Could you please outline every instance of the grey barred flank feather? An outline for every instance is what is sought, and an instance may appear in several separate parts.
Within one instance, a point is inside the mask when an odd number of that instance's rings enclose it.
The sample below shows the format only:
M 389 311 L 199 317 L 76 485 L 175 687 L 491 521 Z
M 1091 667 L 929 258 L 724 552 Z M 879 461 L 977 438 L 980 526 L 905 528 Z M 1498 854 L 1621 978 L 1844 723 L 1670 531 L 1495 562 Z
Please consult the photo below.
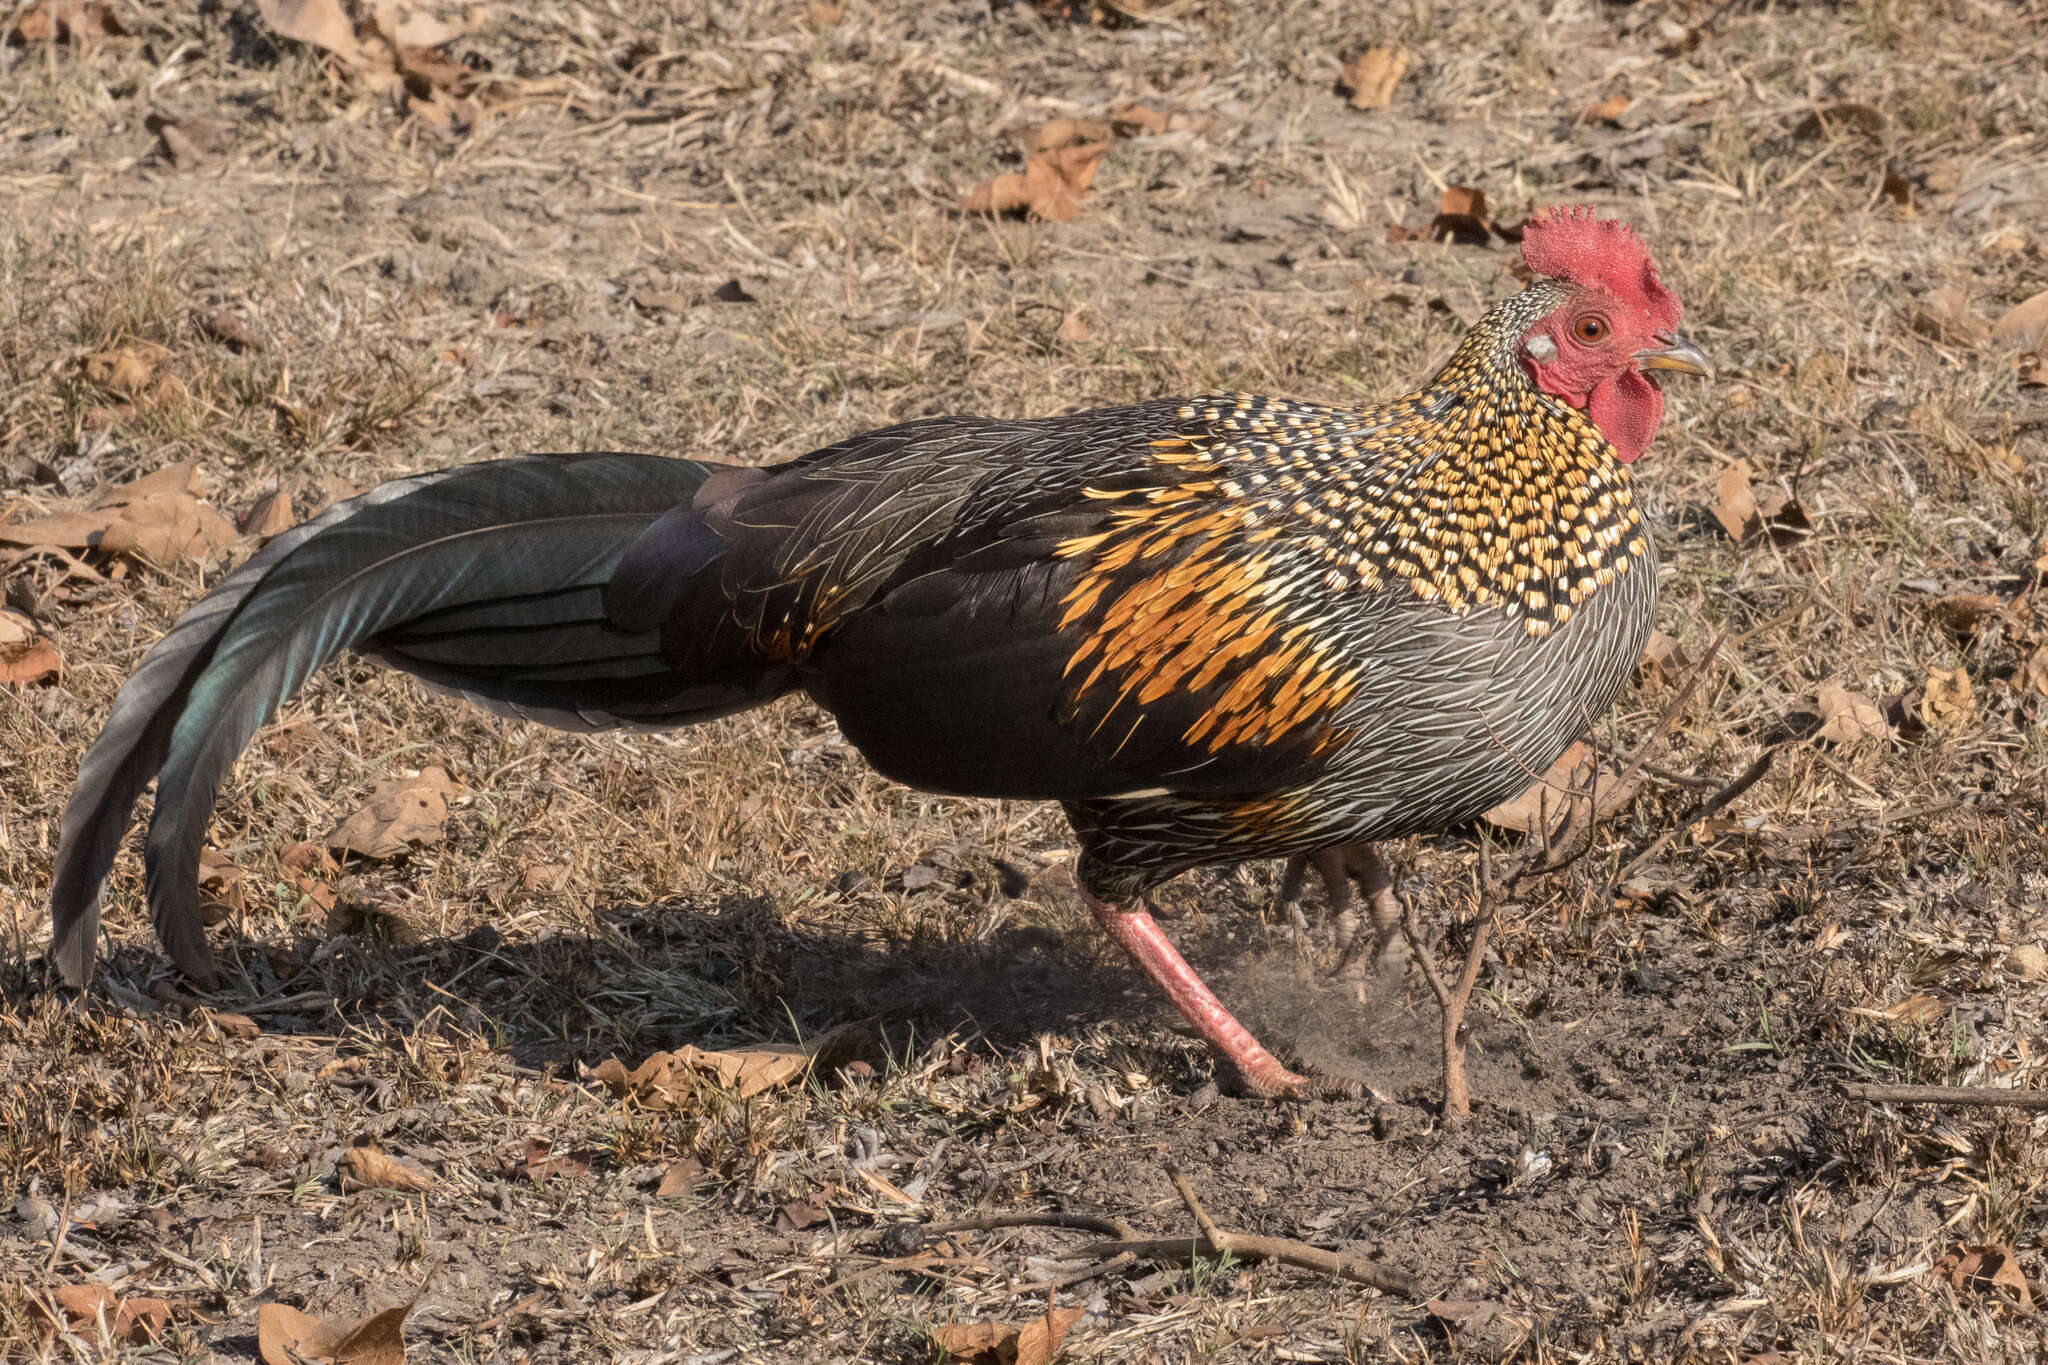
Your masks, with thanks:
M 216 788 L 254 730 L 328 657 L 350 647 L 498 712 L 571 729 L 688 724 L 804 688 L 882 773 L 930 791 L 1062 801 L 1081 837 L 1083 884 L 1119 899 L 1199 864 L 1284 854 L 1452 825 L 1517 792 L 1613 701 L 1647 635 L 1655 599 L 1654 557 L 1624 467 L 1582 414 L 1536 391 L 1514 354 L 1518 339 L 1561 295 L 1543 281 L 1488 315 L 1423 389 L 1376 407 L 1342 409 L 1246 395 L 1208 396 L 1036 420 L 930 419 L 859 435 L 789 464 L 760 470 L 627 455 L 517 458 L 391 483 L 277 539 L 183 617 L 123 688 L 66 812 L 53 902 L 58 970 L 76 984 L 90 971 L 99 894 L 137 794 L 159 781 L 147 847 L 149 898 L 163 942 L 188 973 L 208 970 L 193 883 Z

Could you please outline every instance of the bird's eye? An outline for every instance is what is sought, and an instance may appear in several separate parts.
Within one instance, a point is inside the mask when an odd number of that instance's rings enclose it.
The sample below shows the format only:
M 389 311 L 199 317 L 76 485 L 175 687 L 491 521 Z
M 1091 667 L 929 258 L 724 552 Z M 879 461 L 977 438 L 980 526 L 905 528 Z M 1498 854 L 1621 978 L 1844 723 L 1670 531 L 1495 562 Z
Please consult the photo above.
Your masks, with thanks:
M 1587 344 L 1597 344 L 1605 340 L 1609 333 L 1609 327 L 1607 322 L 1602 316 L 1589 314 L 1578 319 L 1574 326 L 1575 337 L 1581 342 Z

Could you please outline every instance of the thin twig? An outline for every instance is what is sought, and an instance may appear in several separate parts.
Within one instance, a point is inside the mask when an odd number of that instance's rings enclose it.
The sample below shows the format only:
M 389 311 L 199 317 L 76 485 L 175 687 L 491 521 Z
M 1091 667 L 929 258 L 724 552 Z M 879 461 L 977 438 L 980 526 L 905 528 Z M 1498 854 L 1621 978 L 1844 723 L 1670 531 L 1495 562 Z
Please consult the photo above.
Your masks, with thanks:
M 1204 1238 L 1214 1245 L 1221 1245 L 1225 1239 L 1204 1208 L 1187 1180 L 1177 1167 L 1167 1164 L 1164 1170 Z
M 957 1232 L 988 1231 L 1017 1227 L 1047 1227 L 1087 1231 L 1122 1239 L 1134 1238 L 1137 1234 L 1121 1220 L 1082 1214 L 1051 1212 L 1027 1212 L 996 1215 L 925 1225 L 923 1231 L 929 1236 L 939 1236 Z
M 1444 1007 L 1448 1005 L 1450 993 L 1437 969 L 1423 937 L 1418 915 L 1410 898 L 1397 893 L 1403 912 L 1401 925 L 1404 936 L 1408 941 L 1414 958 L 1439 1006 Z
M 860 1269 L 847 1272 L 830 1280 L 826 1285 L 826 1289 L 841 1289 L 872 1275 L 896 1272 L 929 1272 L 935 1267 L 959 1267 L 987 1272 L 991 1269 L 987 1263 L 977 1258 L 948 1257 L 926 1252 L 906 1257 L 881 1260 Z M 953 1277 L 935 1275 L 951 1282 L 956 1282 Z
M 1170 1163 L 1164 1169 L 1213 1255 L 1228 1255 L 1245 1260 L 1271 1260 L 1336 1276 L 1410 1298 L 1422 1297 L 1424 1293 L 1416 1278 L 1404 1272 L 1341 1256 L 1292 1239 L 1224 1232 L 1215 1224 L 1184 1175 Z M 1193 1250 L 1187 1239 L 1149 1239 L 1141 1245 L 1129 1239 L 1121 1249 L 1135 1257 L 1191 1256 Z
M 1481 871 L 1480 913 L 1473 922 L 1472 935 L 1455 986 L 1446 983 L 1433 960 L 1433 956 L 1422 935 L 1419 917 L 1411 901 L 1402 896 L 1402 931 L 1431 991 L 1438 1002 L 1442 1018 L 1441 1059 L 1444 1084 L 1444 1114 L 1447 1120 L 1462 1120 L 1470 1115 L 1469 1089 L 1464 1066 L 1468 1038 L 1464 1020 L 1496 919 L 1498 902 L 1482 888 L 1487 874 Z
M 1871 1103 L 1934 1104 L 1958 1106 L 2011 1108 L 2029 1110 L 2048 1110 L 2048 1090 L 2016 1090 L 1985 1087 L 1897 1086 L 1846 1083 L 1840 1088 L 1848 1098 Z
M 1071 1228 L 1108 1233 L 1114 1240 L 1086 1244 L 1073 1254 L 1104 1259 L 1077 1273 L 1029 1289 L 1057 1289 L 1092 1278 L 1135 1260 L 1188 1260 L 1197 1255 L 1228 1256 L 1247 1261 L 1268 1260 L 1340 1278 L 1413 1299 L 1426 1298 L 1427 1292 L 1415 1277 L 1405 1272 L 1323 1250 L 1292 1239 L 1227 1232 L 1216 1226 L 1183 1176 L 1171 1165 L 1166 1172 L 1198 1228 L 1196 1237 L 1142 1237 L 1119 1220 L 1078 1214 L 1044 1213 L 1006 1214 L 926 1226 L 929 1234 L 1031 1226 Z
M 1667 830 L 1621 869 L 1617 880 L 1625 881 L 1647 862 L 1662 851 L 1694 825 L 1715 815 L 1762 778 L 1768 771 L 1787 740 L 1765 746 L 1743 772 L 1702 801 L 1686 816 Z
M 1686 774 L 1655 764 L 1647 764 L 1644 769 L 1649 775 L 1666 784 L 1701 791 L 1713 791 L 1721 785 L 1722 779 L 1713 776 Z
M 1058 1278 L 1024 1286 L 1015 1291 L 1020 1294 L 1042 1291 L 1055 1293 L 1092 1279 L 1098 1278 L 1133 1262 L 1137 1257 L 1127 1252 L 1118 1254 Z
M 1145 1260 L 1189 1260 L 1199 1253 L 1217 1256 L 1227 1254 L 1244 1261 L 1269 1260 L 1367 1285 L 1375 1289 L 1413 1299 L 1428 1298 L 1428 1292 L 1413 1276 L 1401 1271 L 1338 1255 L 1295 1240 L 1243 1234 L 1224 1234 L 1225 1241 L 1198 1246 L 1198 1238 L 1138 1238 L 1092 1244 L 1080 1249 L 1078 1255 L 1125 1256 Z

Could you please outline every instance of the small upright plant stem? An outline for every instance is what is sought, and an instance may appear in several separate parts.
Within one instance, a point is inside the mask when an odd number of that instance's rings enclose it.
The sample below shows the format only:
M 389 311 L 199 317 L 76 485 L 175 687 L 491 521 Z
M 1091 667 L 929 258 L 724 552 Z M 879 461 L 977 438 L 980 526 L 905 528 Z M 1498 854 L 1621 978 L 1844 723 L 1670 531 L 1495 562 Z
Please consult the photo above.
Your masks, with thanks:
M 1464 1020 L 1497 916 L 1492 897 L 1481 895 L 1481 913 L 1473 925 L 1471 940 L 1455 985 L 1446 983 L 1422 934 L 1417 912 L 1409 898 L 1402 897 L 1402 931 L 1440 1008 L 1442 1017 L 1441 1056 L 1444 1085 L 1444 1115 L 1448 1121 L 1462 1121 L 1470 1116 L 1469 1089 L 1464 1065 L 1468 1036 Z

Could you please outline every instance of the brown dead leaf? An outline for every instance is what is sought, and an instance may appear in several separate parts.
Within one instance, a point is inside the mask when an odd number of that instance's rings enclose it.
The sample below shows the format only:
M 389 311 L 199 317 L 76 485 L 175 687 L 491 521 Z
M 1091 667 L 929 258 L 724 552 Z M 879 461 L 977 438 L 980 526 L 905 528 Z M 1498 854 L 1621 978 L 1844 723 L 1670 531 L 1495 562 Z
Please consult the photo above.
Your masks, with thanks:
M 243 871 L 218 850 L 210 846 L 203 849 L 200 856 L 199 879 L 203 913 L 209 926 L 220 923 L 229 915 L 242 913 L 246 908 Z
M 1615 124 L 1631 104 L 1629 95 L 1616 93 L 1590 104 L 1581 114 L 1579 122 Z
M 319 1318 L 282 1304 L 272 1303 L 260 1307 L 257 1320 L 259 1354 L 265 1365 L 299 1365 L 300 1359 L 337 1365 L 404 1365 L 406 1354 L 402 1328 L 413 1303 L 386 1310 L 356 1322 L 339 1322 Z
M 664 1173 L 657 1188 L 657 1197 L 672 1198 L 689 1195 L 704 1176 L 704 1167 L 697 1158 L 691 1157 L 670 1165 Z
M 1912 317 L 1912 325 L 1915 331 L 1932 340 L 1973 348 L 1982 345 L 1990 334 L 1990 327 L 1972 310 L 1966 294 L 1953 285 L 1934 289 L 1921 300 Z
M 499 1156 L 499 1168 L 507 1178 L 520 1178 L 538 1184 L 553 1178 L 576 1179 L 588 1174 L 597 1152 L 580 1150 L 556 1154 L 550 1139 L 530 1137 Z
M 1340 85 L 1348 95 L 1352 108 L 1364 110 L 1384 109 L 1391 105 L 1397 86 L 1411 65 L 1412 55 L 1407 48 L 1375 46 L 1365 50 L 1344 67 L 1340 77 Z
M 21 10 L 8 36 L 9 43 L 57 42 L 84 47 L 103 37 L 126 36 L 127 32 L 115 14 L 103 5 L 72 0 L 43 0 Z
M 237 353 L 264 349 L 263 345 L 247 315 L 232 306 L 207 312 L 194 312 L 191 317 L 195 328 L 204 335 L 227 346 Z
M 63 658 L 54 645 L 42 640 L 0 645 L 0 685 L 24 687 L 54 682 L 62 676 Z
M 1806 516 L 1806 508 L 1774 482 L 1752 487 L 1758 473 L 1748 460 L 1735 460 L 1714 482 L 1714 500 L 1708 509 L 1725 533 L 1738 544 L 1747 544 L 1766 531 L 1774 544 L 1797 544 L 1812 533 L 1812 520 Z
M 1116 107 L 1110 112 L 1109 121 L 1112 132 L 1121 137 L 1146 137 L 1178 132 L 1201 134 L 1209 131 L 1213 123 L 1211 116 L 1184 110 L 1164 108 L 1142 102 L 1129 102 Z
M 788 1201 L 779 1207 L 775 1222 L 778 1229 L 785 1232 L 799 1231 L 830 1221 L 830 1213 L 826 1206 L 815 1198 Z
M 397 0 L 370 0 L 363 23 L 354 25 L 338 0 L 258 0 L 258 9 L 265 23 L 281 36 L 328 50 L 371 94 L 393 94 L 424 120 L 445 126 L 472 123 L 478 110 L 468 98 L 482 82 L 478 73 L 435 52 L 437 48 L 480 27 L 487 15 L 484 4 L 443 4 Z
M 1864 1017 L 1917 1025 L 1926 1025 L 1946 1017 L 1951 1011 L 1951 1005 L 1942 996 L 1921 992 L 1886 1006 L 1859 1006 L 1851 1008 L 1850 1013 Z
M 1750 483 L 1756 473 L 1747 460 L 1738 460 L 1721 472 L 1717 479 L 1715 497 L 1710 510 L 1727 535 L 1739 544 L 1754 538 L 1762 529 L 1762 519 Z
M 1638 680 L 1649 688 L 1658 689 L 1672 685 L 1693 665 L 1681 642 L 1659 630 L 1654 629 L 1636 668 Z
M 1935 1265 L 1935 1273 L 1942 1275 L 1957 1292 L 1975 1291 L 2001 1297 L 2024 1311 L 2032 1312 L 2033 1302 L 2031 1289 L 2019 1265 L 2016 1251 L 2008 1244 L 1957 1246 Z
M 1045 153 L 1055 152 L 1076 144 L 1095 142 L 1107 142 L 1111 135 L 1110 125 L 1102 120 L 1073 118 L 1059 118 L 1025 133 L 1023 141 L 1026 152 Z
M 1081 309 L 1076 309 L 1066 315 L 1056 333 L 1057 339 L 1073 344 L 1082 344 L 1092 339 L 1092 334 L 1083 318 Z
M 177 170 L 192 170 L 228 148 L 232 140 L 232 124 L 218 119 L 195 119 L 157 110 L 146 116 L 145 127 L 157 134 L 165 155 Z
M 169 349 L 155 343 L 136 341 L 109 351 L 87 354 L 80 362 L 85 378 L 96 387 L 130 398 L 137 398 L 149 391 L 161 368 L 170 358 Z
M 200 1012 L 223 1037 L 239 1041 L 249 1041 L 261 1036 L 262 1030 L 252 1019 L 245 1015 L 232 1012 L 204 1009 Z
M 1965 723 L 1971 716 L 1975 708 L 1972 686 L 1966 672 L 1959 668 L 1954 670 L 1931 669 L 1925 685 L 1919 708 L 1919 718 L 1928 728 Z
M 1069 146 L 1055 152 L 1028 154 L 1023 172 L 1002 174 L 976 187 L 963 202 L 964 213 L 1023 214 L 1034 219 L 1069 222 L 1079 214 L 1081 198 L 1089 188 L 1108 144 L 1092 142 Z
M 339 856 L 353 853 L 368 859 L 392 858 L 413 846 L 440 842 L 448 812 L 447 798 L 460 789 L 441 767 L 429 765 L 414 776 L 384 780 L 378 784 L 367 801 L 350 815 L 326 838 L 327 847 Z
M 2043 643 L 2034 650 L 2015 675 L 2015 686 L 2023 692 L 2034 692 L 2048 697 L 2048 643 Z
M 1574 742 L 1538 781 L 1517 797 L 1487 811 L 1482 818 L 1497 827 L 1540 837 L 1547 819 L 1549 830 L 1554 837 L 1569 818 L 1574 829 L 1584 829 L 1589 797 L 1594 801 L 1590 812 L 1595 820 L 1604 819 L 1625 807 L 1640 785 L 1640 774 L 1624 787 L 1620 784 L 1621 769 L 1610 762 L 1600 761 L 1594 749 L 1582 742 Z
M 1883 710 L 1867 696 L 1832 685 L 1818 689 L 1817 709 L 1822 721 L 1817 738 L 1845 745 L 1867 738 L 1883 736 L 1887 731 Z
M 39 549 L 79 550 L 94 549 L 169 565 L 181 558 L 203 560 L 233 544 L 233 526 L 212 507 L 197 501 L 202 488 L 195 464 L 179 461 L 133 482 L 104 490 L 91 500 L 87 511 L 57 514 L 29 522 L 0 524 L 0 543 Z
M 56 1287 L 51 1296 L 65 1329 L 96 1340 L 100 1322 L 104 1320 L 110 1340 L 117 1345 L 145 1345 L 161 1339 L 169 1323 L 170 1307 L 166 1301 L 156 1298 L 133 1297 L 122 1299 L 100 1284 L 75 1284 Z M 50 1322 L 52 1330 L 61 1324 Z M 46 1309 L 41 1314 L 48 1321 Z
M 1782 547 L 1798 544 L 1813 533 L 1813 525 L 1802 504 L 1775 484 L 1765 484 L 1754 491 L 1758 512 L 1772 544 Z
M 530 894 L 546 894 L 560 891 L 568 879 L 570 869 L 564 864 L 535 862 L 522 865 L 518 884 L 521 891 Z
M 399 47 L 407 49 L 432 49 L 474 32 L 483 26 L 488 10 L 483 3 L 430 3 L 426 0 L 375 0 L 370 6 L 371 20 L 380 34 Z
M 353 65 L 363 60 L 362 48 L 356 37 L 355 27 L 337 0 L 257 0 L 257 8 L 264 23 L 281 37 L 323 48 Z
M 1484 245 L 1489 238 L 1490 226 L 1486 197 L 1483 191 L 1474 187 L 1451 185 L 1443 191 L 1438 212 L 1431 224 L 1431 231 L 1434 236 L 1462 243 Z
M 344 1151 L 339 1162 L 351 1179 L 361 1186 L 406 1191 L 423 1191 L 435 1187 L 433 1178 L 406 1165 L 384 1152 L 374 1140 L 364 1139 Z
M 1867 103 L 1840 101 L 1818 107 L 1808 113 L 1794 129 L 1794 137 L 1804 140 L 1822 136 L 1839 136 L 1850 133 L 1873 137 L 1882 135 L 1888 121 L 1882 111 Z
M 10 609 L 0 608 L 0 647 L 27 643 L 37 638 L 38 631 L 34 623 L 27 617 Z
M 1880 184 L 1880 193 L 1898 209 L 1901 216 L 1911 216 L 1918 212 L 1912 184 L 1894 163 L 1888 163 Z
M 1492 232 L 1485 193 L 1474 187 L 1450 184 L 1442 193 L 1438 211 L 1427 228 L 1416 229 L 1390 223 L 1386 239 L 1391 243 L 1412 241 L 1445 240 L 1468 245 L 1486 245 Z
M 258 496 L 238 519 L 238 526 L 242 534 L 266 541 L 297 524 L 290 491 L 281 486 Z
M 2017 346 L 2030 351 L 2048 349 L 2048 290 L 2044 290 L 2012 308 L 2002 315 L 1991 330 L 1992 338 L 2001 344 Z
M 1991 619 L 2004 614 L 2007 605 L 2003 599 L 1991 594 L 1965 593 L 1945 596 L 1934 602 L 1935 615 L 1945 629 L 1962 640 L 1972 637 Z
M 308 840 L 298 842 L 286 848 L 280 859 L 282 866 L 290 870 L 316 870 L 327 873 L 339 871 L 339 865 L 320 841 Z M 274 753 L 289 755 L 300 751 L 300 741 L 293 732 L 302 726 L 318 737 L 310 722 L 302 718 L 280 728 L 277 735 L 265 741 L 265 747 Z
M 858 1051 L 871 1034 L 872 1019 L 837 1026 L 801 1045 L 765 1044 L 749 1048 L 715 1051 L 688 1045 L 678 1051 L 655 1053 L 631 1070 L 618 1058 L 607 1059 L 588 1074 L 611 1090 L 615 1098 L 628 1099 L 650 1109 L 680 1108 L 687 1104 L 695 1085 L 708 1080 L 733 1090 L 741 1100 L 797 1080 L 815 1067 L 829 1071 Z
M 1066 1333 L 1085 1314 L 1082 1308 L 1052 1309 L 1047 1315 L 1021 1323 L 994 1321 L 948 1324 L 932 1328 L 933 1342 L 950 1357 L 977 1365 L 1047 1365 L 1057 1354 Z
M 1483 1300 L 1432 1299 L 1425 1302 L 1425 1312 L 1449 1329 L 1464 1331 L 1483 1327 L 1500 1313 L 1498 1304 Z

